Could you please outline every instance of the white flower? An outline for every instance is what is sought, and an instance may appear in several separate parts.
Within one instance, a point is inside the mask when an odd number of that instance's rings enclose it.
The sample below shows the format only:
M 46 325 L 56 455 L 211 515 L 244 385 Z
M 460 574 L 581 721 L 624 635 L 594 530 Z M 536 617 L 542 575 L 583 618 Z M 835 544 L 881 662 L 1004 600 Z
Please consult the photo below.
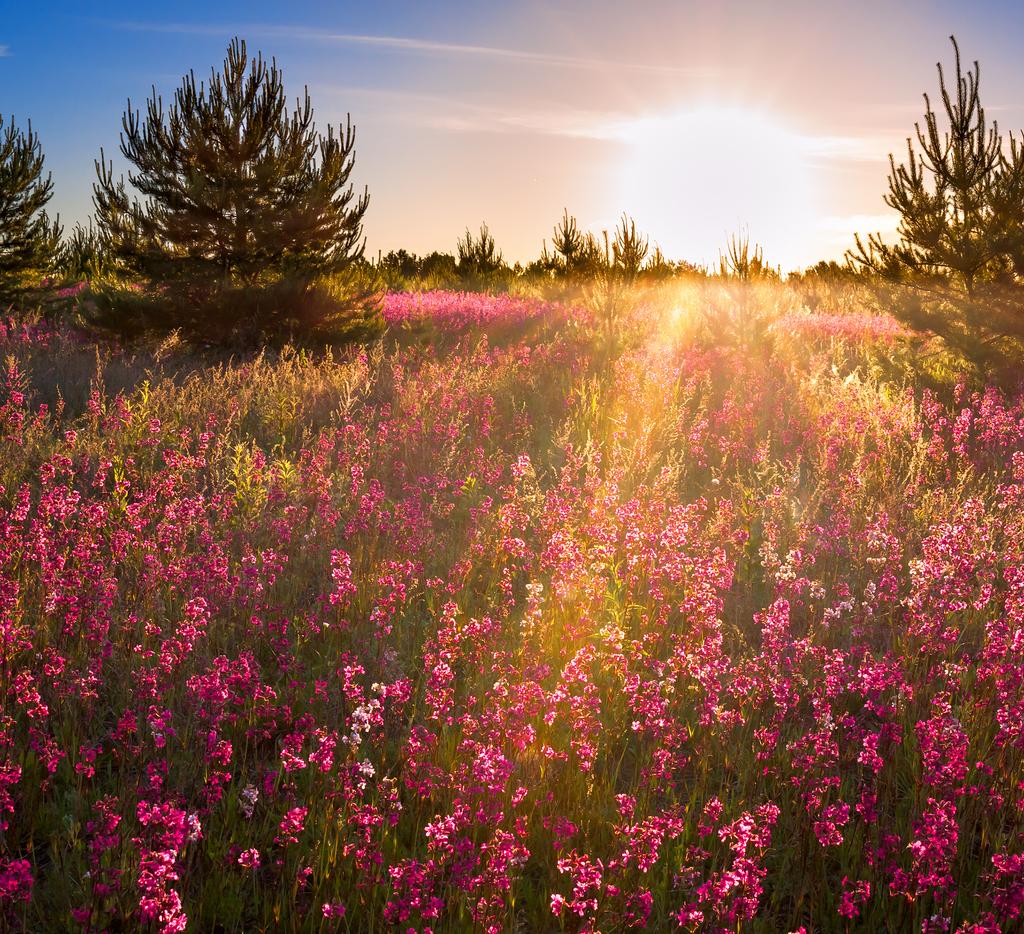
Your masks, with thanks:
M 241 802 L 240 807 L 246 819 L 250 819 L 253 814 L 256 802 L 259 796 L 259 792 L 252 784 L 248 784 L 243 790 L 241 794 Z

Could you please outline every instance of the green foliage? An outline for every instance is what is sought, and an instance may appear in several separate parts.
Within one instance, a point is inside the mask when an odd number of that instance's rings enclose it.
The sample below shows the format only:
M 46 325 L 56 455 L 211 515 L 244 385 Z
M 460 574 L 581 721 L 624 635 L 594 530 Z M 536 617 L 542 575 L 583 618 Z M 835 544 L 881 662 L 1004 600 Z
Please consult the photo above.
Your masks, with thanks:
M 420 263 L 418 257 L 403 249 L 391 251 L 379 259 L 377 266 L 378 272 L 382 275 L 389 286 L 406 282 L 419 275 Z
M 833 260 L 820 262 L 802 272 L 790 272 L 785 280 L 796 289 L 806 307 L 812 312 L 822 308 L 841 309 L 844 301 L 848 300 L 850 288 L 860 282 L 862 277 L 848 264 L 841 264 Z
M 703 310 L 704 325 L 710 342 L 713 346 L 730 345 L 741 346 L 751 353 L 769 350 L 772 342 L 770 331 L 771 316 L 766 312 L 770 305 L 764 301 L 764 293 L 774 294 L 774 289 L 769 287 L 780 279 L 779 272 L 765 262 L 761 245 L 751 242 L 748 232 L 743 231 L 729 236 L 724 253 L 720 252 L 718 281 L 708 285 Z
M 582 280 L 594 277 L 605 263 L 604 254 L 594 234 L 590 232 L 584 233 L 579 229 L 575 216 L 569 215 L 567 209 L 563 213 L 563 219 L 554 227 L 552 244 L 556 256 L 550 258 L 550 265 L 556 276 L 577 283 Z
M 461 286 L 456 257 L 452 254 L 435 251 L 421 257 L 409 252 L 404 249 L 390 251 L 379 258 L 376 269 L 384 284 L 390 289 L 402 291 L 417 291 L 427 289 L 455 289 Z
M 634 220 L 623 214 L 615 231 L 612 247 L 612 264 L 619 277 L 627 284 L 635 282 L 643 267 L 649 248 L 649 242 L 647 237 L 638 232 Z
M 477 235 L 468 230 L 458 241 L 458 255 L 436 252 L 421 257 L 401 248 L 379 256 L 375 268 L 389 289 L 415 291 L 434 289 L 504 291 L 543 296 L 554 300 L 591 302 L 594 295 L 606 289 L 609 269 L 620 284 L 660 282 L 706 275 L 706 271 L 688 262 L 669 260 L 657 246 L 651 249 L 647 238 L 638 231 L 635 222 L 624 214 L 610 241 L 606 231 L 604 244 L 591 232 L 582 230 L 576 218 L 565 209 L 560 221 L 554 226 L 550 244 L 545 239 L 540 255 L 527 263 L 507 265 L 485 224 Z
M 725 254 L 719 253 L 719 274 L 722 278 L 747 282 L 763 279 L 778 278 L 778 272 L 764 262 L 762 245 L 755 243 L 751 245 L 748 232 L 744 232 L 731 234 L 727 241 Z
M 649 239 L 638 230 L 634 220 L 624 213 L 621 217 L 610 244 L 607 232 L 604 233 L 605 247 L 602 254 L 593 237 L 588 238 L 594 247 L 584 249 L 589 254 L 590 284 L 583 290 L 584 300 L 593 312 L 597 343 L 604 366 L 608 367 L 629 344 L 627 336 L 630 330 L 631 318 L 642 303 L 638 287 L 642 276 L 656 281 L 670 275 L 670 268 L 659 249 L 648 259 Z
M 624 348 L 624 337 L 629 314 L 637 303 L 632 281 L 627 279 L 621 267 L 614 263 L 603 263 L 583 290 L 584 301 L 593 313 L 594 337 L 602 367 L 607 371 Z
M 172 290 L 144 289 L 113 283 L 92 291 L 93 306 L 87 314 L 89 322 L 127 339 L 175 331 L 194 344 L 249 346 L 268 344 L 314 342 L 337 343 L 374 338 L 383 332 L 382 291 L 374 277 L 363 269 L 354 269 L 314 279 L 293 275 L 250 285 L 243 283 L 229 287 L 210 287 L 207 283 L 181 284 Z
M 1024 267 L 1024 149 L 1012 136 L 1005 142 L 995 122 L 989 127 L 979 96 L 980 70 L 977 62 L 965 75 L 955 37 L 951 37 L 955 55 L 955 82 L 950 87 L 940 62 L 938 69 L 941 100 L 947 126 L 943 131 L 926 93 L 924 125 L 915 124 L 916 143 L 907 139 L 907 162 L 898 165 L 892 155 L 887 204 L 900 214 L 898 243 L 888 244 L 877 234 L 856 241 L 858 247 L 848 255 L 851 262 L 886 284 L 885 298 L 901 321 L 920 331 L 937 335 L 953 350 L 977 366 L 997 368 L 1020 355 L 1024 340 L 1024 292 L 1020 286 Z
M 584 253 L 585 236 L 580 232 L 575 217 L 569 215 L 567 209 L 564 209 L 562 220 L 554 228 L 552 240 L 552 246 L 558 258 L 555 262 L 555 267 L 564 274 L 570 276 L 575 274 L 580 268 Z
M 61 277 L 68 281 L 96 281 L 115 274 L 116 266 L 110 253 L 105 247 L 100 235 L 91 222 L 86 227 L 76 223 L 69 236 L 62 241 L 57 255 L 56 270 Z
M 646 277 L 657 281 L 669 278 L 673 275 L 676 269 L 675 265 L 666 258 L 659 245 L 655 245 L 643 266 L 641 272 Z
M 505 263 L 502 253 L 498 249 L 486 223 L 482 223 L 476 236 L 467 228 L 463 237 L 457 240 L 457 258 L 456 270 L 462 281 L 472 288 L 488 288 L 508 279 L 509 268 Z
M 806 282 L 817 281 L 837 284 L 853 282 L 860 278 L 856 270 L 848 264 L 842 264 L 834 260 L 822 260 L 802 272 L 792 272 L 787 275 L 787 280 L 793 282 Z
M 453 254 L 434 251 L 421 258 L 419 266 L 419 275 L 423 278 L 426 288 L 440 288 L 451 287 L 457 280 L 457 260 Z
M 51 266 L 61 233 L 59 223 L 50 220 L 44 209 L 52 194 L 52 181 L 50 175 L 43 176 L 44 157 L 40 141 L 29 123 L 26 131 L 19 130 L 11 119 L 4 130 L 4 120 L 0 115 L 0 301 L 10 302 L 38 283 L 39 279 Z
M 208 84 L 197 83 L 194 72 L 185 77 L 167 110 L 155 92 L 147 102 L 145 119 L 129 107 L 123 119 L 121 153 L 134 168 L 127 176 L 134 195 L 102 156 L 97 163 L 94 202 L 103 244 L 128 273 L 152 288 L 144 304 L 108 302 L 98 324 L 115 325 L 118 313 L 140 312 L 138 322 L 120 322 L 123 330 L 175 327 L 217 339 L 249 332 L 270 333 L 282 322 L 320 333 L 339 312 L 331 302 L 329 314 L 318 301 L 326 278 L 349 271 L 363 253 L 362 222 L 369 201 L 366 192 L 357 198 L 349 181 L 354 165 L 355 130 L 349 120 L 343 129 L 318 133 L 308 93 L 293 112 L 287 108 L 280 69 L 258 56 L 250 62 L 244 42 L 236 38 L 229 46 L 222 72 L 212 71 Z M 363 297 L 360 291 L 352 307 L 358 308 Z

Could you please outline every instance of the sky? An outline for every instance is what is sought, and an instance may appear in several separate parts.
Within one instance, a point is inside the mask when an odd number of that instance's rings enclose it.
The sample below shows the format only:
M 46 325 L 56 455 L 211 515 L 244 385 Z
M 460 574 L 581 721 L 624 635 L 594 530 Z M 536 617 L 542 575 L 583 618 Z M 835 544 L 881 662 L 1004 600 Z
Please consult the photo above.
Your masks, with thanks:
M 566 208 L 594 233 L 613 228 L 625 211 L 670 258 L 712 264 L 731 233 L 745 231 L 783 271 L 842 256 L 856 231 L 893 230 L 894 217 L 884 204 L 889 151 L 901 152 L 923 110 L 922 92 L 937 93 L 936 61 L 953 67 L 949 34 L 957 35 L 965 61 L 982 61 L 982 102 L 1003 131 L 1024 128 L 1024 4 L 1018 0 L 886 0 L 605 2 L 601 0 L 435 2 L 203 3 L 28 3 L 0 0 L 0 113 L 38 131 L 54 181 L 53 208 L 67 228 L 90 217 L 94 163 L 102 147 L 117 169 L 128 168 L 117 153 L 121 119 L 129 98 L 138 107 L 154 88 L 168 99 L 189 69 L 202 76 L 221 63 L 232 35 L 278 60 L 291 98 L 308 86 L 319 125 L 338 124 L 349 112 L 357 129 L 355 182 L 371 191 L 365 227 L 369 255 L 402 247 L 417 253 L 453 249 L 463 229 L 486 222 L 508 260 L 534 259 Z

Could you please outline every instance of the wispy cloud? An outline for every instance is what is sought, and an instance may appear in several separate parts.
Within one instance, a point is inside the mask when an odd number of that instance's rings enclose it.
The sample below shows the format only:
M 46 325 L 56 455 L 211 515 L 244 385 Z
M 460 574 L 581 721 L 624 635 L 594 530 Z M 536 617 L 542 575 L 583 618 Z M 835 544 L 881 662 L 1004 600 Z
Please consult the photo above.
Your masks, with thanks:
M 618 127 L 625 125 L 629 115 L 617 112 L 568 107 L 550 108 L 517 108 L 513 106 L 486 105 L 455 97 L 403 90 L 325 84 L 316 86 L 317 97 L 337 98 L 347 104 L 361 99 L 386 105 L 373 108 L 375 119 L 391 120 L 406 125 L 468 133 L 524 133 L 598 140 L 619 141 L 623 139 Z
M 429 94 L 415 91 L 325 84 L 317 87 L 318 94 L 336 97 L 347 104 L 362 99 L 386 104 L 373 108 L 375 118 L 432 129 L 469 133 L 526 133 L 623 144 L 630 144 L 650 126 L 661 121 L 686 123 L 686 112 L 642 115 L 622 111 L 564 107 L 517 107 L 475 103 L 458 97 Z M 808 165 L 866 162 L 877 162 L 892 146 L 878 135 L 852 136 L 805 133 L 794 133 L 791 143 Z M 743 119 L 738 112 L 734 119 Z
M 568 107 L 556 109 L 518 108 L 479 104 L 454 97 L 401 90 L 326 85 L 317 87 L 318 96 L 336 97 L 347 102 L 362 99 L 387 103 L 385 107 L 374 111 L 376 117 L 429 128 L 481 133 L 512 133 L 531 132 L 539 134 L 599 139 L 613 138 L 604 128 L 620 116 L 596 111 Z
M 712 72 L 705 68 L 691 68 L 654 63 L 624 62 L 502 47 L 439 41 L 423 38 L 345 33 L 309 27 L 256 24 L 234 27 L 192 24 L 120 21 L 107 23 L 111 28 L 127 31 L 219 36 L 239 34 L 255 37 L 279 38 L 303 41 L 355 45 L 402 53 L 485 59 L 517 64 L 588 70 L 620 69 L 625 71 L 672 76 L 707 76 Z
M 0 44 L 0 58 L 10 56 L 10 49 L 9 45 L 4 44 Z

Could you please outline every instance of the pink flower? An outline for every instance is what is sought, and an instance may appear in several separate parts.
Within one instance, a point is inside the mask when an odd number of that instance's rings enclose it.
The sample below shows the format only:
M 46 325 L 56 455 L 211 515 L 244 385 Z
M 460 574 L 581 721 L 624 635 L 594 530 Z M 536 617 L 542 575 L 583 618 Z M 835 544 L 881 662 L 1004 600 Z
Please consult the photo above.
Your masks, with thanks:
M 261 857 L 259 851 L 254 848 L 250 848 L 241 852 L 237 859 L 239 865 L 247 869 L 256 869 L 260 867 L 261 863 Z
M 289 810 L 279 824 L 280 833 L 275 838 L 275 842 L 284 846 L 298 843 L 298 836 L 302 832 L 308 811 L 307 807 L 296 807 Z
M 31 896 L 34 880 L 31 868 L 31 863 L 26 859 L 18 859 L 6 861 L 0 860 L 0 903 L 7 901 L 21 901 L 28 902 Z

